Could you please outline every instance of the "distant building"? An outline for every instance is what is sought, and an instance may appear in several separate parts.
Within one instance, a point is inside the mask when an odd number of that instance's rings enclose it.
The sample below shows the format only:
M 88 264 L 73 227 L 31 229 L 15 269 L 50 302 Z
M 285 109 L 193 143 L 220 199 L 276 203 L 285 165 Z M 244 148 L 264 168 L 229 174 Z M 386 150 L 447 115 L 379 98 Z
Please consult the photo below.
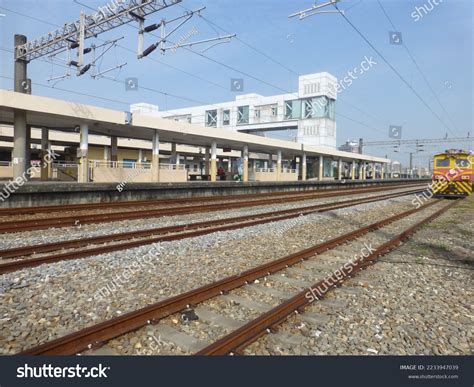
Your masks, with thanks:
M 359 143 L 354 141 L 347 140 L 345 144 L 341 145 L 338 149 L 342 151 L 345 151 L 355 153 L 360 153 L 359 150 Z
M 237 95 L 235 101 L 163 111 L 159 110 L 158 106 L 144 103 L 135 104 L 131 106 L 131 111 L 209 127 L 221 128 L 227 130 L 263 135 L 268 131 L 297 130 L 297 142 L 309 145 L 316 145 L 336 148 L 336 135 L 335 104 L 337 96 L 337 78 L 326 72 L 300 76 L 298 90 L 292 93 L 269 96 L 263 96 L 255 93 Z

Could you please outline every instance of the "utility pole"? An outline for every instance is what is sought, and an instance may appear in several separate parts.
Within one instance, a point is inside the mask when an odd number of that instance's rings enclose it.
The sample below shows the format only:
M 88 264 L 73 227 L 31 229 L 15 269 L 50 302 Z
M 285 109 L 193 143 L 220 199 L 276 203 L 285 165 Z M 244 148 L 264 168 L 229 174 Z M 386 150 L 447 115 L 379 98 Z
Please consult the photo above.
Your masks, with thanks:
M 12 153 L 13 174 L 13 178 L 28 178 L 26 172 L 29 167 L 27 163 L 30 158 L 29 154 L 30 152 L 29 136 L 27 132 L 31 129 L 27 127 L 26 112 L 22 110 L 14 110 L 14 145 Z M 18 51 L 15 49 L 14 76 L 14 91 L 20 93 L 27 94 L 31 94 L 31 82 L 27 77 L 27 60 L 18 57 Z M 14 35 L 14 44 L 15 48 L 21 45 L 26 44 L 27 40 L 26 36 L 22 35 Z

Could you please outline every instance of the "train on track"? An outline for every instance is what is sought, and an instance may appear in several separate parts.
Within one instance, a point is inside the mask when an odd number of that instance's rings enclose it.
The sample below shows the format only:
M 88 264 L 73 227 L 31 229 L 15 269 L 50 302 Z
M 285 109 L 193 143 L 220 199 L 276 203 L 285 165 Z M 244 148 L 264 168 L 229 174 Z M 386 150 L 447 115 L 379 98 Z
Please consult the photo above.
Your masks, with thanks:
M 451 149 L 435 155 L 434 159 L 432 189 L 435 197 L 464 197 L 472 194 L 474 186 L 474 154 L 468 151 Z

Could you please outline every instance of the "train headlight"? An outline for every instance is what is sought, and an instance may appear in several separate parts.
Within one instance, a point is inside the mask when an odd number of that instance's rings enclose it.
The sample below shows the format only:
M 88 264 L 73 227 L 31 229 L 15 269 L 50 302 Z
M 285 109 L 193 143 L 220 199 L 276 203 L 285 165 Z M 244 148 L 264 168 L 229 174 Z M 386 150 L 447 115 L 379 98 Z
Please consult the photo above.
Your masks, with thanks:
M 466 175 L 460 177 L 462 178 L 460 179 L 465 180 L 470 180 L 470 176 Z

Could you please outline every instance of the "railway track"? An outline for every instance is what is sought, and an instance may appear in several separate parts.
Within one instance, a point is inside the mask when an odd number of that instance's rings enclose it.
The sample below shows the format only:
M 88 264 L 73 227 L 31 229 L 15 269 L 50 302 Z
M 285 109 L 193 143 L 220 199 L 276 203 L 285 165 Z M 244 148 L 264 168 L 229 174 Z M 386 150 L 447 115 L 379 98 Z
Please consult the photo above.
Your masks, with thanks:
M 303 196 L 314 194 L 330 195 L 334 193 L 343 192 L 349 192 L 349 189 L 329 189 L 325 190 L 315 189 L 300 191 L 273 192 L 252 194 L 220 195 L 214 196 L 199 196 L 188 198 L 172 198 L 152 200 L 128 201 L 123 201 L 103 203 L 74 204 L 72 205 L 56 205 L 29 207 L 13 208 L 0 208 L 0 217 L 24 215 L 27 214 L 33 214 L 61 212 L 115 208 L 139 207 L 144 206 L 154 206 L 176 204 L 182 205 L 191 203 L 202 202 L 206 203 L 224 201 L 233 201 L 242 199 L 247 200 L 269 197 Z M 394 189 L 419 185 L 418 182 L 413 184 L 391 184 L 381 187 L 372 187 L 356 188 L 351 190 L 362 192 L 376 188 L 385 189 Z
M 318 212 L 324 212 L 382 200 L 386 200 L 419 192 L 419 190 L 406 191 L 359 199 L 352 199 L 333 203 L 316 205 L 285 210 L 236 217 L 153 229 L 95 237 L 85 238 L 67 241 L 14 248 L 0 251 L 0 258 L 5 259 L 18 258 L 30 255 L 67 249 L 75 249 L 68 252 L 62 252 L 50 255 L 11 261 L 0 265 L 0 274 L 6 273 L 44 264 L 67 260 L 78 259 L 96 255 L 118 251 L 155 243 L 190 238 L 221 231 L 225 231 L 277 221 L 285 220 Z M 92 245 L 123 241 L 129 239 L 136 239 L 128 242 L 112 244 L 93 248 L 88 247 Z
M 141 219 L 209 212 L 239 208 L 244 208 L 282 203 L 290 203 L 315 199 L 359 194 L 393 190 L 393 187 L 378 187 L 368 189 L 346 190 L 330 193 L 323 193 L 319 192 L 307 195 L 302 195 L 255 200 L 242 202 L 242 201 L 227 203 L 202 204 L 187 206 L 180 206 L 158 209 L 118 212 L 102 214 L 82 215 L 70 216 L 51 218 L 40 218 L 0 222 L 0 233 L 12 233 L 26 231 L 39 230 L 51 228 L 58 228 L 97 223 L 104 223 L 123 220 Z M 408 188 L 422 185 L 406 185 L 400 188 Z
M 268 277 L 293 265 L 300 264 L 339 246 L 355 240 L 368 233 L 373 232 L 393 223 L 419 213 L 440 203 L 437 199 L 417 209 L 412 209 L 387 218 L 306 249 L 243 272 L 159 302 L 153 305 L 137 310 L 45 343 L 39 346 L 22 351 L 20 355 L 72 355 L 88 349 L 100 347 L 108 341 L 112 339 L 150 324 L 157 324 L 160 320 L 236 289 L 241 288 L 256 280 Z M 197 352 L 200 355 L 216 355 L 234 353 L 240 353 L 245 347 L 296 311 L 301 311 L 309 302 L 305 295 L 309 290 L 305 287 L 304 291 L 288 299 L 281 304 Z M 442 205 L 429 215 L 418 220 L 400 233 L 396 227 L 397 235 L 381 245 L 376 250 L 355 266 L 352 272 L 342 268 L 342 276 L 332 286 L 338 286 L 348 278 L 374 262 L 380 256 L 394 248 L 411 235 L 420 227 L 443 213 L 457 202 L 453 202 L 448 205 Z M 321 298 L 329 292 L 332 288 L 322 293 Z M 313 287 L 320 285 L 322 281 L 318 281 Z

